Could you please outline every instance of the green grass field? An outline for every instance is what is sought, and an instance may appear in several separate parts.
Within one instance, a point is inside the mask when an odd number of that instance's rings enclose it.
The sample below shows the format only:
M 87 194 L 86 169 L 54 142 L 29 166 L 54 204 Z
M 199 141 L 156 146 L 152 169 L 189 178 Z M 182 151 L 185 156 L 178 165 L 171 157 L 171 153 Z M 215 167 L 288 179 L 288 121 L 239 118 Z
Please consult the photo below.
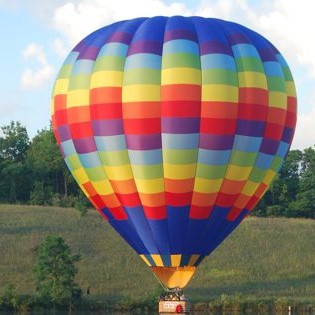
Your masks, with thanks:
M 90 287 L 92 297 L 114 301 L 135 299 L 139 300 L 157 294 L 159 284 L 150 270 L 99 215 L 96 211 L 91 211 L 82 219 L 76 210 L 61 208 L 32 206 L 0 205 L 0 296 L 6 286 L 13 284 L 20 293 L 34 293 L 34 286 L 32 270 L 36 254 L 36 248 L 47 235 L 61 235 L 71 247 L 73 254 L 81 254 L 81 260 L 77 265 L 79 270 L 77 281 L 83 290 Z M 194 301 L 207 301 L 227 295 L 240 294 L 249 298 L 277 298 L 314 299 L 315 293 L 315 220 L 275 218 L 247 218 L 221 246 L 200 265 L 199 269 L 187 288 L 187 295 Z

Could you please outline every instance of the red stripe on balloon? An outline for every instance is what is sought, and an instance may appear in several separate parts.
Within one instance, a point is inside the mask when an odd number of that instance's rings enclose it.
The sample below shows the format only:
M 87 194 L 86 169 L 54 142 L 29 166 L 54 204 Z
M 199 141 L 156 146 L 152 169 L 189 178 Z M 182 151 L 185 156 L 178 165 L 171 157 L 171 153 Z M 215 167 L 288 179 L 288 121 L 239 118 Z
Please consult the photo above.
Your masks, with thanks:
M 249 120 L 249 119 L 266 121 L 267 111 L 268 109 L 266 105 L 262 105 L 249 103 L 239 103 L 238 110 L 238 116 L 240 119 L 244 119 Z
M 167 211 L 165 206 L 152 207 L 143 205 L 143 207 L 146 218 L 152 220 L 162 220 L 167 218 Z
M 176 206 L 174 207 L 185 206 L 190 205 L 192 197 L 192 192 L 182 193 L 177 193 L 165 192 L 165 194 L 166 204 L 170 206 Z
M 59 110 L 55 111 L 54 118 L 55 126 L 66 125 L 68 123 L 67 116 L 67 110 L 65 109 L 61 110 Z
M 216 205 L 217 205 L 221 207 L 231 207 L 235 202 L 238 196 L 238 194 L 228 194 L 221 192 L 220 191 L 217 198 Z
M 121 203 L 123 206 L 128 207 L 133 207 L 140 206 L 141 204 L 138 193 L 136 191 L 135 193 L 125 194 L 120 193 L 116 193 L 116 195 L 118 199 Z
M 199 101 L 195 101 L 191 100 L 193 101 L 163 101 L 161 106 L 162 114 L 163 112 L 163 117 L 200 117 L 200 106 L 201 102 Z
M 91 118 L 92 120 L 113 119 L 121 118 L 122 114 L 121 103 L 101 103 L 99 104 L 91 104 L 90 107 Z
M 208 118 L 204 118 L 201 120 L 200 127 L 200 132 L 206 134 L 215 134 L 222 135 L 233 134 L 234 136 L 236 129 L 236 120 L 234 119 L 228 119 Z
M 209 218 L 210 215 L 213 208 L 212 206 L 208 207 L 204 207 L 200 206 L 192 205 L 190 209 L 189 217 L 192 219 L 205 219 Z
M 71 135 L 73 139 L 78 139 L 90 137 L 93 137 L 93 130 L 90 122 L 79 122 L 81 123 L 70 124 L 70 129 Z
M 263 135 L 267 138 L 276 140 L 280 141 L 282 136 L 283 130 L 283 125 L 280 125 L 267 122 L 266 124 L 265 131 L 265 135 Z
M 238 218 L 242 211 L 243 210 L 235 207 L 231 207 L 233 208 L 231 209 L 226 217 L 227 220 L 230 221 L 234 221 Z
M 239 88 L 239 103 L 245 104 L 245 103 L 258 105 L 259 104 L 264 105 L 268 105 L 269 98 L 268 91 L 264 89 L 258 88 Z
M 125 134 L 157 134 L 161 132 L 161 122 L 159 118 L 148 118 L 144 119 L 126 119 L 123 121 Z

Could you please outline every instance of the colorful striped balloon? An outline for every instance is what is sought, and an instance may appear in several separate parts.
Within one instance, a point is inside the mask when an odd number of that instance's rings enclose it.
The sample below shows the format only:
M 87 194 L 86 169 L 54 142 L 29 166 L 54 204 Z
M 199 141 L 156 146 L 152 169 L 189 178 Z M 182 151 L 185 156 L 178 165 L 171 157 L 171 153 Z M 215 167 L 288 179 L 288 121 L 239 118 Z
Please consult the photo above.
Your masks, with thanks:
M 238 24 L 211 18 L 173 16 L 168 17 L 138 18 L 109 25 L 87 36 L 72 50 L 61 68 L 54 87 L 51 107 L 54 132 L 65 161 L 80 187 L 101 214 L 140 256 L 168 288 L 185 287 L 199 263 L 222 242 L 258 203 L 282 165 L 291 143 L 296 122 L 296 95 L 294 83 L 288 66 L 283 57 L 271 43 L 258 34 Z

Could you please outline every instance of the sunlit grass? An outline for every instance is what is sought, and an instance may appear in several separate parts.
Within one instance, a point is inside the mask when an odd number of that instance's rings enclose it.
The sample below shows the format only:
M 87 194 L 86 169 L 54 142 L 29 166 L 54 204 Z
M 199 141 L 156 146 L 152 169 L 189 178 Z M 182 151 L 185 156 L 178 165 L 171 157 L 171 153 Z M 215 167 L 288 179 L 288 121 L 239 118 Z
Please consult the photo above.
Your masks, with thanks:
M 127 299 L 131 296 L 138 300 L 154 295 L 159 284 L 149 269 L 142 261 L 99 215 L 96 211 L 91 211 L 82 219 L 76 210 L 50 207 L 0 205 L 0 295 L 8 284 L 14 284 L 20 293 L 34 293 L 34 284 L 32 270 L 35 260 L 36 248 L 46 236 L 52 234 L 62 236 L 72 249 L 73 254 L 81 254 L 81 260 L 77 265 L 79 270 L 77 281 L 84 291 L 90 286 L 91 297 L 115 300 Z M 250 297 L 298 297 L 302 298 L 315 296 L 315 221 L 303 219 L 250 218 L 245 220 L 233 234 L 210 256 L 202 264 L 187 289 L 188 295 L 196 300 L 210 300 L 226 294 L 240 293 Z

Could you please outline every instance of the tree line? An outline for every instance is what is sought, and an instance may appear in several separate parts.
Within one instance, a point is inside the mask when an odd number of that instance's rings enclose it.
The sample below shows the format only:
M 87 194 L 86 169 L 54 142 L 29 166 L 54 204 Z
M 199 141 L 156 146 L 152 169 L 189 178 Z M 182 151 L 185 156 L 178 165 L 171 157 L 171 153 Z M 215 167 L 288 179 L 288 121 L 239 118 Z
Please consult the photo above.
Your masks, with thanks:
M 40 131 L 30 140 L 26 128 L 19 122 L 12 121 L 9 125 L 1 126 L 0 139 L 0 203 L 15 203 L 72 207 L 82 208 L 90 205 L 75 182 L 67 168 L 60 153 L 53 134 L 52 127 Z M 274 216 L 297 217 L 315 218 L 315 147 L 310 147 L 303 150 L 290 150 L 282 168 L 266 194 L 252 214 L 259 216 Z

